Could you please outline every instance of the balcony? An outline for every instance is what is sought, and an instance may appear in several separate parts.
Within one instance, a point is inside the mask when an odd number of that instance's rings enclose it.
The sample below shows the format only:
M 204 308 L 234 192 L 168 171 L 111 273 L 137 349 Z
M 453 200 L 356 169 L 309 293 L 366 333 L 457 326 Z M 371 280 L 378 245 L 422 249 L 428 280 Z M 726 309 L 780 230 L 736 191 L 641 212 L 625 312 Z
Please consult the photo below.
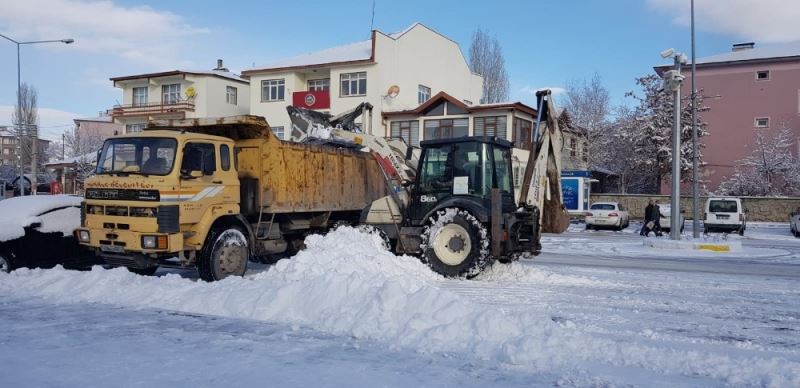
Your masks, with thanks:
M 293 106 L 298 108 L 315 109 L 330 109 L 330 90 L 322 90 L 320 91 L 304 91 L 294 92 L 292 98 Z
M 145 116 L 170 115 L 179 115 L 181 119 L 186 117 L 186 112 L 194 112 L 195 108 L 194 101 L 185 100 L 172 103 L 152 103 L 142 104 L 116 105 L 107 112 L 114 118 Z

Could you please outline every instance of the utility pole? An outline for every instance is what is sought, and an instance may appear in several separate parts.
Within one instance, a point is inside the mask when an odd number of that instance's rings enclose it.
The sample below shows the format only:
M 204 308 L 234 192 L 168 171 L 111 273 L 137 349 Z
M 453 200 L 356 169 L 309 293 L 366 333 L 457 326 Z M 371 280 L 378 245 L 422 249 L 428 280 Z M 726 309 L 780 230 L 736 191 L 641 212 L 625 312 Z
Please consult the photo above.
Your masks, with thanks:
M 691 83 L 692 93 L 691 97 L 692 117 L 692 176 L 692 198 L 693 226 L 693 237 L 698 239 L 700 234 L 699 217 L 699 175 L 698 170 L 699 154 L 697 119 L 697 90 L 695 82 L 696 63 L 695 46 L 695 23 L 694 0 L 691 0 L 691 54 L 692 58 L 691 73 Z
M 15 44 L 17 51 L 17 133 L 17 142 L 21 151 L 23 136 L 22 110 L 21 85 L 21 73 L 20 50 L 20 45 L 28 45 L 44 43 L 58 43 L 71 44 L 76 41 L 73 39 L 45 40 L 20 42 L 2 34 L 0 34 L 1 37 Z M 31 143 L 32 156 L 31 161 L 31 171 L 32 175 L 31 184 L 31 194 L 34 194 L 36 189 L 36 175 L 37 165 L 36 156 L 38 137 L 37 128 L 34 126 L 32 133 L 33 137 Z M 21 158 L 21 152 L 18 156 L 19 160 L 19 176 L 18 181 L 19 183 L 20 195 L 24 195 L 24 167 Z M 28 125 L 35 125 L 34 123 L 24 123 Z

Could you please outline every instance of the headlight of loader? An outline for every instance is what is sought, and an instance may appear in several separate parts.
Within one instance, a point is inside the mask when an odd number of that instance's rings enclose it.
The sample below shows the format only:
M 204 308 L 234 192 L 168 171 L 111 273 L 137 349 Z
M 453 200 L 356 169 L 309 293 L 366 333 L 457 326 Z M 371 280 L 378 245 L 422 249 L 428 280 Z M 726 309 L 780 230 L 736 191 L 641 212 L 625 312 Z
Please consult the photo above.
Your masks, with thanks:
M 142 248 L 149 249 L 155 249 L 156 247 L 156 236 L 142 236 Z
M 90 236 L 89 231 L 85 230 L 79 230 L 78 233 L 79 240 L 82 242 L 89 242 L 90 240 Z

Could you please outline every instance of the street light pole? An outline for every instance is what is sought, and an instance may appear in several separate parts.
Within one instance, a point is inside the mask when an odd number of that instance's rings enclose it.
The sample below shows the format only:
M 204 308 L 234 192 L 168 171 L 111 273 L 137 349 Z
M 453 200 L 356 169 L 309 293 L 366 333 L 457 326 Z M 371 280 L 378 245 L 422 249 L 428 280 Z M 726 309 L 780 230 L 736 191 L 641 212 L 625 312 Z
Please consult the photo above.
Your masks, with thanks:
M 691 97 L 692 115 L 692 173 L 692 198 L 693 224 L 693 237 L 698 239 L 700 234 L 699 217 L 699 177 L 698 170 L 699 154 L 697 119 L 697 89 L 695 85 L 696 59 L 695 61 L 695 23 L 694 0 L 691 0 L 691 54 L 692 58 L 691 73 L 691 83 L 692 93 Z
M 680 168 L 681 164 L 680 141 L 681 130 L 680 99 L 680 91 L 682 82 L 684 77 L 681 73 L 682 64 L 686 63 L 686 58 L 684 54 L 678 53 L 673 49 L 666 49 L 661 54 L 662 58 L 674 57 L 674 70 L 667 71 L 663 74 L 664 90 L 673 92 L 674 96 L 673 105 L 674 109 L 672 141 L 672 175 L 670 237 L 673 240 L 680 240 Z
M 29 45 L 43 43 L 59 43 L 70 44 L 74 43 L 74 39 L 46 40 L 20 42 L 0 33 L 1 37 L 15 44 L 17 51 L 17 132 L 17 142 L 20 154 L 18 154 L 19 164 L 19 183 L 20 195 L 24 195 L 24 167 L 21 159 L 21 150 L 23 138 L 22 109 L 21 82 L 21 66 L 20 45 Z M 38 134 L 35 125 L 31 123 L 26 124 L 32 125 L 31 156 L 31 188 L 30 193 L 35 195 L 36 187 L 36 179 L 37 150 Z

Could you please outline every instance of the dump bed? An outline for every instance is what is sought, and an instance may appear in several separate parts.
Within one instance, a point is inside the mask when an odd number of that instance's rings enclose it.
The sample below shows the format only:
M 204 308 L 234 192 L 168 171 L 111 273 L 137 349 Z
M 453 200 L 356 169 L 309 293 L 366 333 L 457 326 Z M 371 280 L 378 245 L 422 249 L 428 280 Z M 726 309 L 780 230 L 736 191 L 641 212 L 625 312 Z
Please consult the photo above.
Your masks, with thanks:
M 282 213 L 362 210 L 375 200 L 386 195 L 387 191 L 383 174 L 377 162 L 370 153 L 328 145 L 306 144 L 281 141 L 273 134 L 264 118 L 256 116 L 238 116 L 216 119 L 173 120 L 153 123 L 151 127 L 169 127 L 232 138 L 235 142 L 237 155 L 237 167 L 243 190 L 255 186 L 254 203 L 263 206 L 266 213 Z M 250 208 L 243 197 L 242 212 Z

